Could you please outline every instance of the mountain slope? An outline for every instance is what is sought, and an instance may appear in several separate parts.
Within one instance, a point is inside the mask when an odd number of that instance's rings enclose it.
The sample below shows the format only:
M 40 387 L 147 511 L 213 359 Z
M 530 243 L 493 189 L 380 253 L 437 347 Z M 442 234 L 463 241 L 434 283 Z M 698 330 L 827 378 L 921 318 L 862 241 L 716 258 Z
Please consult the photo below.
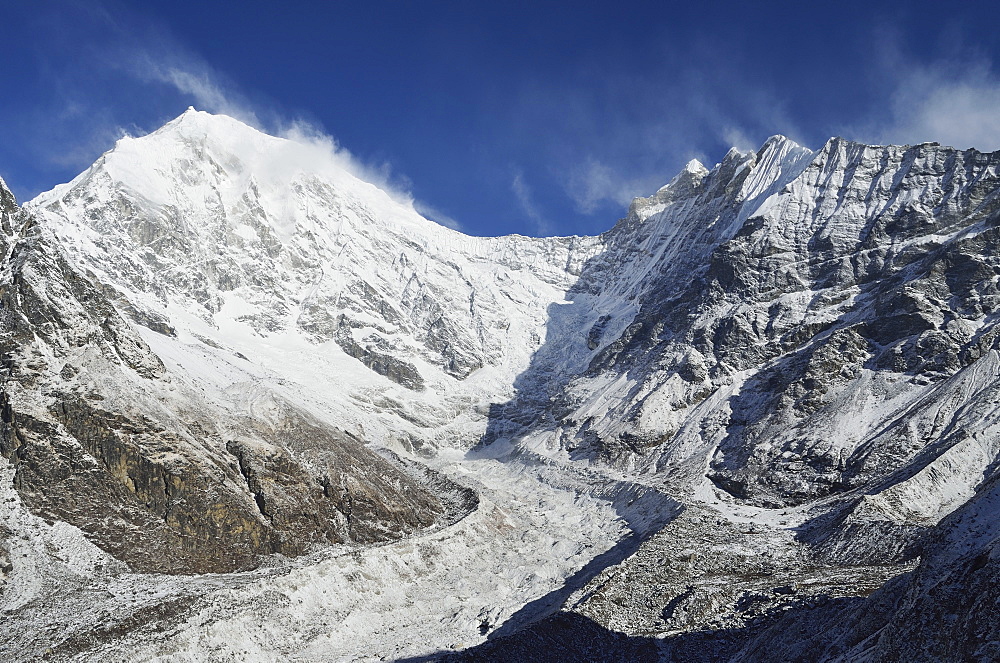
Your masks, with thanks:
M 1000 210 L 1000 156 L 931 145 L 877 148 L 834 139 L 813 153 L 775 137 L 754 154 L 731 153 L 712 172 L 693 164 L 654 197 L 634 203 L 629 216 L 603 237 L 606 245 L 634 249 L 603 253 L 587 263 L 568 297 L 583 310 L 605 311 L 589 333 L 578 333 L 575 343 L 588 342 L 595 355 L 584 372 L 563 374 L 539 399 L 526 392 L 506 407 L 518 417 L 501 416 L 483 442 L 557 459 L 615 465 L 687 502 L 689 510 L 648 541 L 631 558 L 599 575 L 563 607 L 599 626 L 643 637 L 710 630 L 731 643 L 716 652 L 738 653 L 752 635 L 783 610 L 796 610 L 796 628 L 814 628 L 812 607 L 835 597 L 864 596 L 923 555 L 943 519 L 974 497 L 991 478 L 998 454 L 996 377 L 1000 372 L 996 320 Z M 759 647 L 738 660 L 788 660 L 809 651 L 809 644 L 787 642 L 782 650 L 761 634 Z M 702 639 L 676 635 L 675 660 L 688 660 L 709 645 Z M 917 589 L 905 614 L 940 613 L 931 597 Z M 940 651 L 948 636 L 924 617 L 926 652 Z M 948 600 L 960 623 L 979 624 L 981 604 L 966 610 Z M 979 577 L 949 579 L 945 592 L 954 597 Z M 613 308 L 623 290 L 638 303 L 633 309 Z M 982 643 L 997 637 L 996 631 L 976 625 Z M 920 565 L 922 575 L 957 572 Z M 857 649 L 844 660 L 867 660 Z M 954 545 L 979 549 L 975 539 Z M 538 376 L 550 375 L 543 357 Z M 900 615 L 891 629 L 905 629 Z M 583 622 L 584 637 L 597 637 Z
M 187 375 L 173 373 L 119 314 L 97 285 L 68 264 L 60 247 L 31 214 L 19 210 L 6 189 L 2 193 L 4 258 L 0 302 L 5 317 L 2 343 L 4 378 L 0 398 L 4 415 L 0 452 L 12 464 L 14 486 L 32 512 L 79 526 L 97 545 L 137 569 L 170 572 L 230 571 L 255 565 L 272 553 L 301 554 L 316 544 L 347 541 L 368 542 L 394 538 L 450 518 L 447 506 L 420 480 L 365 448 L 361 441 L 335 429 L 265 390 L 247 396 L 250 413 L 205 397 Z M 266 409 L 267 417 L 255 416 L 253 409 Z
M 345 429 L 365 439 L 410 450 L 438 445 L 470 446 L 480 433 L 491 402 L 507 396 L 515 375 L 523 370 L 545 331 L 547 307 L 560 300 L 586 258 L 596 251 L 600 240 L 589 238 L 471 238 L 423 219 L 409 205 L 350 175 L 336 156 L 320 145 L 268 136 L 227 117 L 190 110 L 152 135 L 122 140 L 82 176 L 32 201 L 31 208 L 51 226 L 78 265 L 115 290 L 140 325 L 178 335 L 181 342 L 214 344 L 244 355 L 252 362 L 302 383 Z

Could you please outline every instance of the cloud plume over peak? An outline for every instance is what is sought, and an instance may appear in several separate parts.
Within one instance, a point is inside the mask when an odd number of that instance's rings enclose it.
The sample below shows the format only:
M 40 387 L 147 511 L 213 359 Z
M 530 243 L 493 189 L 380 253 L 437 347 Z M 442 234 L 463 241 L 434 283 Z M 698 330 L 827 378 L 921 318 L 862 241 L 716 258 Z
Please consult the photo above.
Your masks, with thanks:
M 318 122 L 309 121 L 264 98 L 248 94 L 228 76 L 211 65 L 199 54 L 179 41 L 168 28 L 121 6 L 109 12 L 99 4 L 80 7 L 55 16 L 50 29 L 72 34 L 87 45 L 52 74 L 60 91 L 59 104 L 63 109 L 53 117 L 39 115 L 38 122 L 45 124 L 29 133 L 52 136 L 51 144 L 37 140 L 33 149 L 43 153 L 44 160 L 67 170 L 66 180 L 91 163 L 123 135 L 143 135 L 180 114 L 187 105 L 215 114 L 228 115 L 256 129 L 297 142 L 307 149 L 297 152 L 305 158 L 322 159 L 384 190 L 398 202 L 412 206 L 443 225 L 458 227 L 456 220 L 413 198 L 411 180 L 395 172 L 389 162 L 369 163 L 343 148 Z M 117 100 L 116 105 L 109 105 L 100 94 L 109 94 Z M 26 192 L 30 198 L 44 187 L 33 187 Z
M 546 235 L 552 232 L 552 226 L 536 204 L 531 188 L 525 180 L 524 171 L 516 170 L 511 182 L 511 190 L 519 204 L 522 212 L 533 224 L 535 233 L 539 235 Z

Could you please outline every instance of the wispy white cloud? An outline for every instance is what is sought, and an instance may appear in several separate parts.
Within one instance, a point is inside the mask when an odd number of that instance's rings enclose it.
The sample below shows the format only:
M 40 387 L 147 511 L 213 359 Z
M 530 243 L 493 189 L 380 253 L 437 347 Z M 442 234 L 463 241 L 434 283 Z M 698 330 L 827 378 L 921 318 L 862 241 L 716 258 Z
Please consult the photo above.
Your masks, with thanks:
M 602 201 L 609 201 L 625 207 L 636 197 L 648 195 L 664 184 L 661 176 L 651 175 L 630 179 L 624 176 L 622 170 L 611 167 L 591 156 L 581 164 L 570 171 L 567 182 L 567 191 L 578 211 L 587 214 L 594 212 Z
M 462 231 L 463 227 L 458 221 L 447 214 L 432 206 L 424 202 L 415 199 L 411 202 L 415 210 L 424 217 L 453 230 Z
M 756 149 L 761 145 L 753 140 L 744 129 L 738 126 L 729 125 L 721 129 L 721 135 L 724 143 L 736 148 L 742 152 Z
M 390 165 L 386 163 L 374 165 L 367 164 L 357 158 L 348 150 L 339 145 L 334 137 L 315 125 L 300 118 L 289 120 L 278 120 L 280 124 L 272 133 L 308 148 L 306 152 L 298 152 L 304 159 L 318 163 L 331 164 L 383 189 L 399 202 L 412 203 L 412 197 L 408 189 L 408 180 L 402 180 L 405 186 L 399 186 L 393 182 L 393 173 Z
M 82 168 L 93 162 L 96 156 L 110 148 L 116 141 L 124 136 L 143 133 L 133 126 L 126 128 L 120 125 L 107 109 L 93 108 L 71 99 L 49 122 L 56 127 L 85 125 L 88 130 L 75 133 L 69 141 L 61 132 L 55 137 L 44 134 L 39 146 L 46 151 L 47 161 L 60 167 L 69 168 Z
M 868 108 L 833 130 L 833 134 L 872 144 L 914 144 L 936 142 L 961 149 L 972 147 L 985 151 L 1000 149 L 1000 80 L 995 63 L 987 53 L 970 45 L 961 29 L 955 26 L 944 28 L 945 44 L 932 49 L 933 55 L 914 50 L 902 34 L 895 32 L 892 26 L 880 26 L 878 44 L 871 57 L 871 65 L 864 81 L 871 90 Z
M 892 143 L 916 143 L 933 141 L 962 149 L 972 147 L 985 151 L 1000 150 L 1000 81 L 990 61 L 980 59 L 966 62 L 945 61 L 928 64 L 897 65 L 892 73 L 897 83 L 891 97 L 891 115 L 877 123 L 872 133 L 877 142 Z
M 522 171 L 516 170 L 511 183 L 511 189 L 525 216 L 532 222 L 537 235 L 550 235 L 552 231 L 552 225 L 542 213 L 535 202 L 532 190 L 526 182 Z
M 235 88 L 204 61 L 174 38 L 168 29 L 121 4 L 97 0 L 90 2 L 61 2 L 58 10 L 44 4 L 40 9 L 45 19 L 39 22 L 37 58 L 45 87 L 52 91 L 49 108 L 39 108 L 22 119 L 36 137 L 29 148 L 40 162 L 66 170 L 85 168 L 124 135 L 142 135 L 183 110 L 187 104 L 230 115 L 255 126 L 262 124 Z
M 799 125 L 791 117 L 782 90 L 748 79 L 715 44 L 707 44 L 685 55 L 684 61 L 698 64 L 685 68 L 672 59 L 643 73 L 588 70 L 561 86 L 547 80 L 526 86 L 517 102 L 516 112 L 529 133 L 534 126 L 546 127 L 546 132 L 527 136 L 551 166 L 552 175 L 578 212 L 585 215 L 605 214 L 628 204 L 636 196 L 648 196 L 670 180 L 693 157 L 710 165 L 733 145 L 742 150 L 757 149 L 768 136 L 779 133 L 796 140 L 800 136 Z
M 217 75 L 212 74 L 207 67 L 193 63 L 193 68 L 186 69 L 175 66 L 164 67 L 154 65 L 145 72 L 152 78 L 171 85 L 180 93 L 191 96 L 198 108 L 231 116 L 252 126 L 259 127 L 260 121 L 256 114 L 245 102 L 233 100 L 234 93 L 225 91 L 217 81 Z
M 362 180 L 378 187 L 399 203 L 410 206 L 419 214 L 441 225 L 456 230 L 461 230 L 461 224 L 453 218 L 430 205 L 415 198 L 412 192 L 412 182 L 408 177 L 396 173 L 390 163 L 384 161 L 376 164 L 368 163 L 358 158 L 338 143 L 334 137 L 312 123 L 300 118 L 286 120 L 279 117 L 276 121 L 280 124 L 272 133 L 292 141 L 306 148 L 306 152 L 297 152 L 305 162 L 315 163 L 317 167 L 331 165 L 347 172 Z M 251 111 L 236 109 L 241 112 L 255 114 Z M 300 163 L 299 168 L 309 164 Z

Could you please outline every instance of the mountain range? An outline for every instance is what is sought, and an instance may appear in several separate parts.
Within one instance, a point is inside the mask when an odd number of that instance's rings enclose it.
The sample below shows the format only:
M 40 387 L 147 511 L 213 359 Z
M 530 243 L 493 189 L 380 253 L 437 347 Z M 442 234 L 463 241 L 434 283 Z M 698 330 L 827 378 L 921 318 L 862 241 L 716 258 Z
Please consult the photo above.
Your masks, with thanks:
M 810 661 L 982 661 L 1000 659 L 997 580 L 1000 333 L 1000 155 L 940 146 L 868 146 L 833 137 L 816 151 L 775 135 L 754 152 L 731 151 L 711 169 L 694 160 L 652 196 L 635 199 L 624 217 L 599 237 L 471 237 L 429 221 L 404 200 L 356 177 L 337 154 L 320 144 L 269 136 L 232 118 L 190 110 L 152 134 L 122 139 L 83 174 L 20 206 L 0 182 L 0 584 L 0 650 L 5 660 Z

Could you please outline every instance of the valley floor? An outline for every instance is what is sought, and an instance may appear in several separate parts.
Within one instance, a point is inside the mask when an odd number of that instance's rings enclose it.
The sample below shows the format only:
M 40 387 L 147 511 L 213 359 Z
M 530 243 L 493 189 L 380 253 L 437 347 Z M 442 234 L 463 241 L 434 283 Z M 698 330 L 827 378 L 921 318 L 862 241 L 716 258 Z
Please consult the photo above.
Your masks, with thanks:
M 607 634 L 617 630 L 669 652 L 671 635 L 738 628 L 761 617 L 835 597 L 865 595 L 905 568 L 823 568 L 812 563 L 793 535 L 803 515 L 733 507 L 704 487 L 698 495 L 703 501 L 684 506 L 654 488 L 610 479 L 575 466 L 557 465 L 525 457 L 508 460 L 456 456 L 435 461 L 435 469 L 479 494 L 479 505 L 456 523 L 404 540 L 373 547 L 336 546 L 295 560 L 278 559 L 251 573 L 190 576 L 130 574 L 64 523 L 48 524 L 24 511 L 10 487 L 2 497 L 2 517 L 23 533 L 11 538 L 11 566 L 3 601 L 5 626 L 0 655 L 5 661 L 334 661 L 435 660 L 456 651 L 484 652 L 511 645 L 514 651 L 530 642 L 532 626 L 562 610 Z
M 539 464 L 464 459 L 441 462 L 438 469 L 480 494 L 479 507 L 456 523 L 438 531 L 376 547 L 336 547 L 297 560 L 274 560 L 273 565 L 249 573 L 193 576 L 140 575 L 127 572 L 86 541 L 77 530 L 60 523 L 50 525 L 24 512 L 11 488 L 3 497 L 4 519 L 18 525 L 23 535 L 12 542 L 12 567 L 4 597 L 5 625 L 0 655 L 4 660 L 171 661 L 379 661 L 472 647 L 500 628 L 510 631 L 557 610 L 573 589 L 578 589 L 607 565 L 619 562 L 636 549 L 641 538 L 676 511 L 676 503 L 657 491 L 632 485 L 608 483 L 586 474 Z

